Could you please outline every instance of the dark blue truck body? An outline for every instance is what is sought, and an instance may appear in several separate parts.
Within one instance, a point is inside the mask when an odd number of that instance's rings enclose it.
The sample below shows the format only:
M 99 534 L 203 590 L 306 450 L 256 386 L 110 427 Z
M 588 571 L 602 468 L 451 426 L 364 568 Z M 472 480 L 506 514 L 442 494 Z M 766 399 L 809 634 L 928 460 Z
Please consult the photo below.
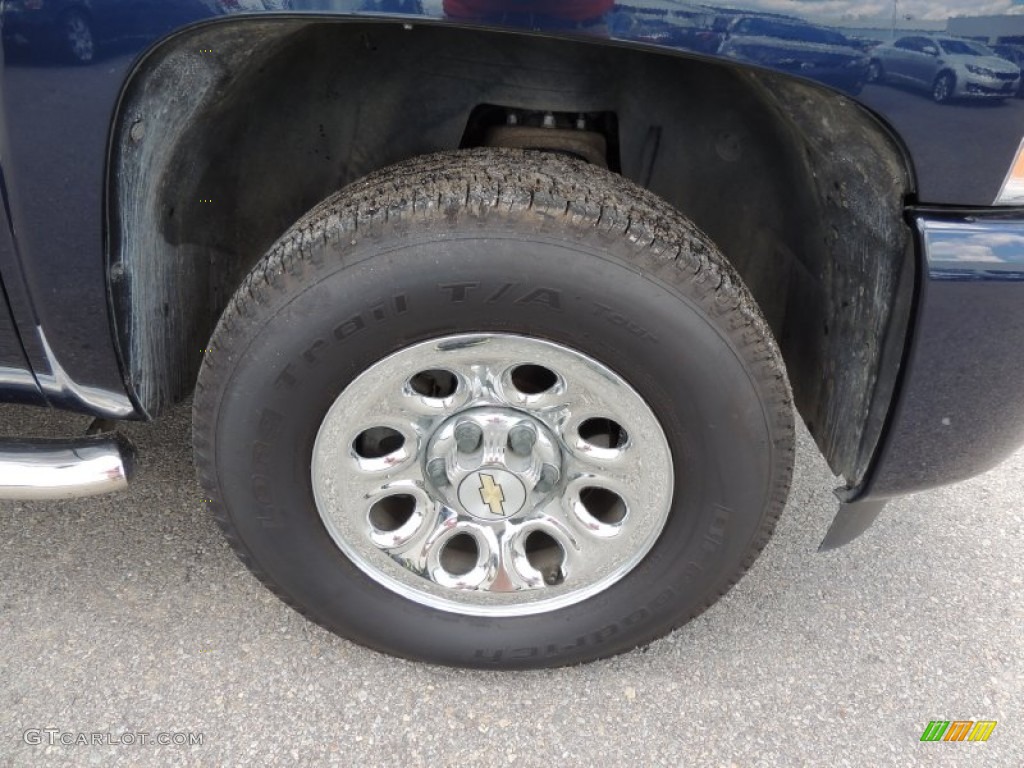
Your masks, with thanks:
M 638 0 L 616 6 L 597 29 L 559 20 L 557 1 L 541 14 L 510 0 L 480 18 L 446 18 L 441 4 L 272 1 L 7 0 L 1 4 L 5 55 L 0 122 L 3 203 L 0 254 L 4 306 L 0 308 L 0 400 L 53 406 L 113 419 L 149 419 L 159 412 L 133 380 L 117 284 L 125 265 L 114 255 L 119 239 L 116 156 L 126 94 L 133 77 L 166 48 L 218 26 L 280 23 L 359 24 L 365 29 L 406 28 L 411 34 L 446 27 L 466 37 L 504 30 L 513 39 L 580 40 L 612 50 L 654 51 L 743 73 L 770 70 L 798 82 L 818 84 L 872 116 L 902 151 L 911 182 L 903 201 L 905 220 L 913 234 L 907 327 L 886 362 L 892 382 L 874 411 L 881 435 L 847 493 L 848 500 L 878 500 L 965 478 L 993 466 L 1024 440 L 1024 400 L 1019 393 L 1024 364 L 1024 199 L 1011 174 L 1024 134 L 1024 105 L 1008 87 L 1005 99 L 939 104 L 915 89 L 867 82 L 872 45 L 921 29 L 933 34 L 945 29 L 947 2 L 917 3 L 927 10 L 914 21 L 891 12 L 859 18 L 856 9 L 830 18 L 831 2 L 793 2 L 790 15 L 764 13 L 765 3 L 737 0 L 726 8 L 707 3 Z M 94 50 L 82 62 L 65 43 L 69 13 L 90 21 Z M 173 316 L 174 306 L 148 305 L 146 312 Z M 994 20 L 990 42 L 997 42 L 1001 22 Z

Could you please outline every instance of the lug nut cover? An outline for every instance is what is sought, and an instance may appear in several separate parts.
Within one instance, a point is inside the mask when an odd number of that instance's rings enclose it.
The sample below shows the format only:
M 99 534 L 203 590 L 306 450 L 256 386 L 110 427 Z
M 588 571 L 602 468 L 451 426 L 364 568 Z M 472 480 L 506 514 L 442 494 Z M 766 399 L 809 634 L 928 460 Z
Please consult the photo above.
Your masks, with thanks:
M 483 434 L 481 429 L 477 424 L 470 422 L 463 422 L 456 426 L 454 434 L 458 450 L 463 453 L 473 453 L 479 448 L 481 443 Z

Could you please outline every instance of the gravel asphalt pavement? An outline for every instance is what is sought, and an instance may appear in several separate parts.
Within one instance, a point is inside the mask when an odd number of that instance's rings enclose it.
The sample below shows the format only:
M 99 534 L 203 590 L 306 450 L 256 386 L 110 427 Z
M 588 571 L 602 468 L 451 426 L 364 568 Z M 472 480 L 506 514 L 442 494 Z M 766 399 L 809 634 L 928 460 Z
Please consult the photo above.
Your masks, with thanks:
M 234 557 L 205 511 L 194 480 L 189 444 L 189 409 L 181 406 L 156 425 L 133 425 L 127 430 L 141 451 L 137 482 L 123 495 L 54 503 L 0 502 L 0 765 L 203 766 L 764 766 L 1024 766 L 1024 511 L 1021 503 L 1024 451 L 976 481 L 896 501 L 863 537 L 834 553 L 815 552 L 837 506 L 830 492 L 835 482 L 806 433 L 801 434 L 793 491 L 776 536 L 747 577 L 711 611 L 645 650 L 579 668 L 515 674 L 458 671 L 395 660 L 348 643 L 307 622 L 260 586 Z M 0 418 L 5 434 L 73 434 L 85 429 L 84 417 L 4 406 Z M 930 720 L 998 720 L 987 743 L 920 743 L 919 737 Z M 202 745 L 139 743 L 166 734 L 201 734 Z M 102 743 L 61 745 L 85 735 Z

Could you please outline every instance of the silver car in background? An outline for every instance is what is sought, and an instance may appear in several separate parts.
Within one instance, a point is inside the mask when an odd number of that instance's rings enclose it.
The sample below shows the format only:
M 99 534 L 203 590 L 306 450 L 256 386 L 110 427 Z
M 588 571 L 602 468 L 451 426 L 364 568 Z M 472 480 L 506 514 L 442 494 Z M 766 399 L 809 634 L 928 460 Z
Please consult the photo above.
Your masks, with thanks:
M 1020 84 L 1021 70 L 1018 66 L 1000 57 L 983 44 L 950 37 L 916 35 L 903 37 L 875 48 L 872 52 L 868 75 L 869 82 L 903 83 L 928 89 L 936 103 L 944 103 L 960 97 L 1005 98 L 1015 95 Z

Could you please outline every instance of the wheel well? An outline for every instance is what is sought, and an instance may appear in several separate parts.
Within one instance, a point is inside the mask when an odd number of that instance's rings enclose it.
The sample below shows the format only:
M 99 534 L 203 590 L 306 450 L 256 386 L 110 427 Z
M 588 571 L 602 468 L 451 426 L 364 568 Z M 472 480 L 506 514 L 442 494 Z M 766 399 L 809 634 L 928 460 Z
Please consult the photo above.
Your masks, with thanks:
M 421 24 L 281 19 L 209 23 L 163 43 L 140 64 L 126 86 L 113 128 L 107 197 L 111 291 L 119 345 L 133 393 L 150 416 L 190 393 L 206 341 L 230 295 L 254 263 L 293 222 L 331 192 L 376 169 L 416 155 L 460 147 L 475 109 L 487 104 L 541 112 L 614 114 L 616 159 L 623 174 L 670 201 L 708 233 L 743 276 L 781 344 L 800 411 L 835 471 L 854 483 L 863 478 L 886 416 L 905 337 L 913 278 L 910 237 L 901 217 L 905 196 L 912 191 L 912 173 L 896 140 L 865 110 L 835 93 L 793 79 L 646 49 Z

